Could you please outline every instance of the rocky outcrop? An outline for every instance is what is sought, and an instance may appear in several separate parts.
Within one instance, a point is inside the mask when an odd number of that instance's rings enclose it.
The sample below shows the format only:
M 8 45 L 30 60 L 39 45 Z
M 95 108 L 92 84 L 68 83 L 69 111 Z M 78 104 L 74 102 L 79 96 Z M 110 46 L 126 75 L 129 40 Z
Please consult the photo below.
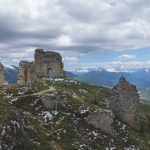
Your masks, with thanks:
M 98 128 L 102 130 L 104 132 L 109 134 L 114 135 L 114 131 L 112 125 L 114 116 L 112 112 L 113 111 L 107 110 L 98 110 L 95 112 L 90 113 L 86 119 L 87 123 L 92 125 L 96 128 Z
M 59 109 L 59 110 L 64 109 L 70 109 L 71 106 L 66 103 L 66 97 L 70 99 L 71 99 L 72 95 L 70 93 L 64 92 L 65 93 L 58 92 L 54 92 L 50 94 L 40 94 L 38 97 L 41 101 L 44 107 L 50 110 L 54 110 Z
M 3 85 L 5 83 L 4 74 L 4 67 L 0 62 L 0 85 Z
M 29 142 L 27 138 L 26 138 L 28 134 L 28 138 L 32 139 L 33 136 L 31 135 L 36 135 L 37 132 L 35 128 L 34 130 L 34 126 L 32 126 L 27 123 L 25 113 L 24 115 L 21 113 L 17 113 L 13 111 L 10 115 L 12 115 L 13 116 L 9 116 L 9 120 L 8 121 L 1 124 L 0 129 L 0 150 L 7 150 L 20 149 L 20 148 L 20 146 L 18 145 L 22 144 L 22 145 L 24 144 L 24 140 L 26 140 L 25 148 L 22 146 L 24 148 L 21 148 L 22 149 L 28 149 L 28 146 Z M 28 116 L 29 118 L 29 115 Z
M 135 128 L 137 128 L 138 124 L 138 113 L 139 107 L 138 109 L 139 103 L 139 97 L 138 92 L 135 86 L 131 84 L 123 77 L 121 77 L 118 84 L 115 86 L 114 87 L 111 92 L 110 107 L 111 110 L 112 108 L 113 113 L 117 116 L 123 121 L 127 123 L 131 126 Z
M 50 78 L 61 78 L 65 76 L 64 73 L 62 59 L 61 55 L 59 53 L 51 51 L 45 51 L 42 49 L 36 49 L 34 54 L 35 60 L 34 62 L 21 61 L 19 67 L 19 76 L 18 83 L 22 84 L 23 83 L 31 83 L 37 80 L 39 80 L 43 78 L 49 79 Z
M 49 109 L 53 110 L 58 107 L 61 106 L 61 103 L 58 97 L 58 94 L 56 93 L 52 93 L 54 94 L 43 94 L 38 97 L 41 99 L 41 100 L 45 108 L 49 108 Z

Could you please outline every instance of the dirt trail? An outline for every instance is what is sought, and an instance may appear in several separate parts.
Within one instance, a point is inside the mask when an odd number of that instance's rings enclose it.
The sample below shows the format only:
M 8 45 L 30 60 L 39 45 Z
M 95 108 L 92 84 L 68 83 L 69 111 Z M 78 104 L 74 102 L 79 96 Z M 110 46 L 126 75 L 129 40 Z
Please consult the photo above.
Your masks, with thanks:
M 30 94 L 30 96 L 33 96 L 42 94 L 48 92 L 55 91 L 55 88 L 51 86 L 48 87 L 50 88 L 36 93 Z
M 43 82 L 40 82 L 49 88 L 42 91 L 35 93 L 21 96 L 18 96 L 19 98 L 24 97 L 30 96 L 34 96 L 46 93 L 47 92 L 51 92 L 57 90 L 52 86 L 50 86 Z

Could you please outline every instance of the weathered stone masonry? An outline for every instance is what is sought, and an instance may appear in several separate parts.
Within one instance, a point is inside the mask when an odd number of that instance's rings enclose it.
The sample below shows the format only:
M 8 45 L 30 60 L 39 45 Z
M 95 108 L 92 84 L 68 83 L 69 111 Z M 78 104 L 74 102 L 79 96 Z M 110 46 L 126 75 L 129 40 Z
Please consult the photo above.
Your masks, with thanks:
M 64 77 L 64 72 L 63 67 L 62 58 L 60 54 L 52 51 L 47 51 L 45 52 L 44 50 L 40 49 L 36 49 L 35 52 L 35 64 L 36 74 L 38 78 L 51 78 Z
M 40 79 L 44 78 L 48 79 L 49 78 L 61 78 L 65 76 L 64 73 L 62 59 L 61 55 L 59 53 L 51 51 L 45 51 L 42 49 L 36 49 L 35 52 L 34 56 L 35 60 L 34 62 L 21 61 L 19 65 L 19 72 L 18 83 L 22 84 L 23 83 L 31 83 Z
M 0 62 L 0 85 L 3 85 L 5 83 L 4 74 L 4 67 Z
M 131 84 L 123 77 L 121 77 L 118 84 L 114 86 L 112 90 L 111 91 L 111 95 L 109 105 L 109 110 L 98 110 L 94 112 L 91 112 L 86 119 L 87 123 L 92 125 L 96 128 L 100 128 L 103 132 L 110 134 L 113 136 L 115 136 L 116 132 L 114 129 L 113 125 L 114 117 L 117 116 L 124 122 L 128 124 L 132 127 L 138 129 L 139 129 L 139 120 L 138 116 L 139 110 L 139 97 L 138 92 L 135 86 Z
M 139 106 L 139 97 L 138 92 L 135 86 L 131 84 L 123 77 L 121 77 L 118 84 L 115 86 L 114 87 L 111 92 L 110 104 L 110 108 L 116 116 L 117 116 L 123 121 L 127 123 L 131 126 L 135 128 L 138 128 L 139 122 L 138 118 Z
M 19 78 L 18 83 L 28 83 L 26 82 L 33 83 L 35 80 L 36 82 L 37 77 L 36 79 L 35 65 L 34 62 L 21 61 L 19 65 Z

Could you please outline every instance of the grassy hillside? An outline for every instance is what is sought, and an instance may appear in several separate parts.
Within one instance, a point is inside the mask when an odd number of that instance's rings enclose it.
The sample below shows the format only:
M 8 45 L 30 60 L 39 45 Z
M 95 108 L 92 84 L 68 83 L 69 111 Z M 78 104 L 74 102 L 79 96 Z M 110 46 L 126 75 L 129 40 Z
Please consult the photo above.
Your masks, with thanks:
M 30 85 L 14 85 L 5 88 L 1 88 L 0 93 L 1 98 L 0 101 L 0 148 L 2 147 L 4 150 L 13 147 L 13 149 L 18 150 L 26 149 L 31 150 L 35 149 L 40 150 L 87 150 L 104 150 L 115 149 L 120 150 L 124 149 L 126 150 L 130 149 L 137 150 L 148 150 L 150 146 L 150 125 L 149 127 L 150 121 L 150 113 L 149 115 L 150 106 L 145 104 L 141 104 L 141 111 L 140 115 L 141 121 L 141 129 L 138 131 L 131 128 L 127 125 L 116 118 L 114 122 L 114 126 L 118 133 L 115 138 L 110 135 L 104 133 L 99 129 L 97 129 L 92 126 L 87 124 L 84 118 L 85 118 L 87 114 L 82 115 L 80 108 L 81 106 L 85 108 L 88 112 L 92 112 L 96 110 L 96 109 L 105 108 L 107 103 L 105 103 L 109 98 L 110 90 L 106 88 L 98 86 L 85 84 L 70 80 L 52 80 L 50 81 L 44 81 Z

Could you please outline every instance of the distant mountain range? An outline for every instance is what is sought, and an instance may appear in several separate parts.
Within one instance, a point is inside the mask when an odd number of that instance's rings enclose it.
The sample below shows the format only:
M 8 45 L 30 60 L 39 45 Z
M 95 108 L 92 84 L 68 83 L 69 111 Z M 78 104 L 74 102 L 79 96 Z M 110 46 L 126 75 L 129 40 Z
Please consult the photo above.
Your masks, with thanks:
M 107 87 L 111 87 L 117 83 L 119 78 L 122 76 L 123 76 L 129 81 L 137 86 L 137 87 L 142 88 L 150 88 L 150 69 L 147 69 L 143 68 L 145 69 L 141 69 L 131 72 L 110 72 L 104 69 L 94 70 L 93 68 L 92 72 L 90 69 L 88 72 L 82 73 L 74 72 L 70 72 L 66 71 L 66 74 L 68 78 L 73 79 L 79 80 L 79 81 L 93 84 L 107 86 Z M 4 65 L 5 69 L 4 70 L 5 80 L 9 83 L 16 83 L 17 81 L 18 72 L 19 68 L 15 66 L 8 65 Z
M 108 87 L 112 87 L 117 83 L 119 78 L 122 76 L 124 76 L 128 81 L 137 86 L 138 89 L 140 94 L 141 100 L 142 102 L 150 104 L 150 69 L 145 69 L 145 68 L 143 69 L 135 70 L 131 72 L 110 72 L 104 69 L 102 69 L 91 71 L 84 73 L 79 72 L 75 72 L 75 76 L 74 77 L 72 73 L 67 73 L 68 77 L 72 78 L 73 79 L 79 80 L 79 81 L 88 83 L 92 84 L 101 85 Z
M 118 79 L 122 76 L 123 76 L 130 82 L 136 85 L 137 87 L 142 88 L 150 88 L 150 69 L 145 69 L 146 68 L 142 69 L 136 70 L 132 72 L 110 72 L 104 69 L 102 69 L 91 71 L 84 73 L 75 73 L 75 76 L 71 75 L 70 77 L 73 79 L 76 79 L 82 82 L 90 83 L 92 84 L 101 85 L 105 86 L 110 87 L 114 86 L 118 81 Z
M 5 79 L 9 84 L 14 83 L 18 82 L 17 81 L 19 67 L 18 67 L 11 65 L 5 65 L 4 63 L 4 73 Z
M 141 69 L 131 72 L 110 72 L 104 69 L 95 70 L 90 69 L 90 70 L 83 71 L 82 74 L 80 71 L 72 72 L 67 71 L 65 72 L 67 77 L 71 79 L 79 80 L 79 81 L 92 84 L 100 85 L 108 87 L 112 87 L 117 83 L 119 78 L 122 76 L 123 76 L 130 82 L 138 87 L 142 101 L 146 103 L 150 103 L 150 69 Z M 19 67 L 7 65 L 4 65 L 5 69 L 4 70 L 5 79 L 9 84 L 17 82 Z

